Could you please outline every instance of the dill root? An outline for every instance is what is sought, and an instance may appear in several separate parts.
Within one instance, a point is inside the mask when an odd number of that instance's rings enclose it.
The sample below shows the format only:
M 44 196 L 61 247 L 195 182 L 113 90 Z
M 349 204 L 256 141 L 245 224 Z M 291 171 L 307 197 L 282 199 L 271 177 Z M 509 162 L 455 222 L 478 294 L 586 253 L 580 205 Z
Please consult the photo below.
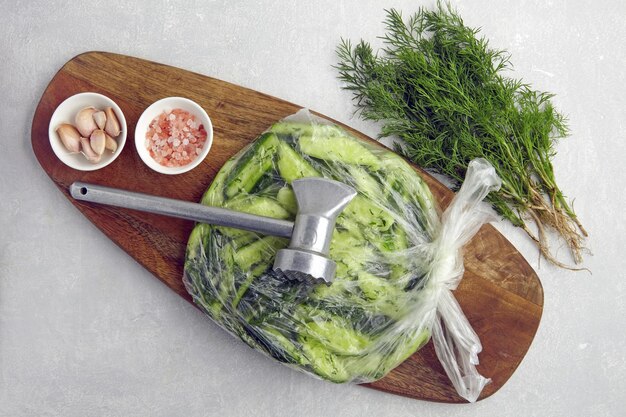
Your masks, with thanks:
M 508 53 L 490 49 L 486 38 L 477 36 L 479 30 L 466 27 L 461 18 L 450 6 L 439 3 L 433 11 L 421 8 L 405 23 L 400 12 L 389 9 L 385 22 L 387 33 L 382 38 L 384 45 L 381 53 L 374 53 L 369 43 L 362 40 L 354 46 L 344 39 L 337 48 L 339 77 L 345 84 L 344 88 L 353 92 L 353 99 L 362 118 L 383 123 L 379 137 L 398 136 L 405 143 L 395 149 L 420 166 L 448 176 L 458 183 L 462 182 L 468 162 L 481 156 L 491 162 L 502 180 L 502 189 L 488 197 L 496 210 L 505 218 L 524 230 L 537 244 L 541 254 L 549 261 L 561 267 L 575 269 L 559 261 L 550 249 L 547 230 L 555 231 L 567 245 L 576 264 L 582 263 L 583 242 L 587 233 L 557 185 L 551 160 L 555 153 L 554 146 L 557 140 L 568 136 L 567 120 L 551 105 L 552 94 L 535 91 L 522 81 L 504 77 L 501 73 L 511 67 Z

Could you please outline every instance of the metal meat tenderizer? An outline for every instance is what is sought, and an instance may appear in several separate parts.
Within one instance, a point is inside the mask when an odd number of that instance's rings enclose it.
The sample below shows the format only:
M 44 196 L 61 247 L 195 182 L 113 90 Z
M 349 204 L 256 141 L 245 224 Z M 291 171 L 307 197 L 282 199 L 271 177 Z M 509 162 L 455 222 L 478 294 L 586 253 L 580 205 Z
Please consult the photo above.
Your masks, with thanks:
M 172 199 L 79 182 L 74 182 L 70 187 L 70 195 L 78 200 L 120 207 L 191 220 L 199 222 L 251 231 L 291 239 L 289 246 L 278 251 L 273 266 L 274 271 L 288 279 L 302 281 L 332 283 L 335 275 L 336 265 L 328 256 L 332 236 L 337 216 L 356 195 L 356 191 L 351 187 L 340 182 L 323 178 L 304 178 L 296 180 L 291 183 L 298 205 L 298 211 L 294 222 L 249 214 L 231 210 Z

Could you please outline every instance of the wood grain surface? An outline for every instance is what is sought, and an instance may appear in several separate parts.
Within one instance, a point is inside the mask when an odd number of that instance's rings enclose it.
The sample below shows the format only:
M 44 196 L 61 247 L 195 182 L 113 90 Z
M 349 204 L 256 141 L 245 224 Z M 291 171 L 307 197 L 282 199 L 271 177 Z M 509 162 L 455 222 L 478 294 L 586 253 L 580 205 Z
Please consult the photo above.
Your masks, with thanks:
M 76 180 L 190 201 L 197 202 L 225 161 L 276 121 L 299 110 L 300 106 L 242 87 L 184 70 L 127 56 L 100 52 L 88 52 L 75 57 L 62 67 L 45 90 L 36 110 L 32 125 L 32 144 L 34 152 L 42 167 L 62 193 L 99 229 L 139 263 L 187 301 L 192 302 L 182 283 L 185 246 L 194 222 L 123 209 L 78 202 L 69 197 L 68 186 Z M 482 392 L 480 399 L 486 398 L 500 389 L 512 375 L 529 348 L 539 324 L 543 307 L 543 291 L 538 277 L 525 260 L 507 240 L 491 226 L 485 225 L 465 248 L 465 275 L 455 294 L 467 317 L 481 340 L 483 347 L 478 368 L 483 375 L 493 380 Z M 198 102 L 211 117 L 214 128 L 214 141 L 210 154 L 201 165 L 188 173 L 172 176 L 158 174 L 144 165 L 133 146 L 135 124 L 144 109 L 157 100 L 169 96 L 183 96 Z M 53 112 L 62 101 L 76 93 L 89 91 L 100 93 L 112 98 L 126 115 L 128 134 L 126 145 L 118 159 L 105 168 L 90 172 L 76 171 L 64 165 L 53 153 L 48 139 L 48 126 Z M 381 380 L 363 386 L 422 400 L 457 403 L 466 401 L 457 395 L 436 357 L 433 346 L 429 343 Z M 453 195 L 451 191 L 421 170 L 415 168 L 426 180 L 442 206 L 448 204 Z M 361 133 L 342 125 L 358 137 L 375 142 Z

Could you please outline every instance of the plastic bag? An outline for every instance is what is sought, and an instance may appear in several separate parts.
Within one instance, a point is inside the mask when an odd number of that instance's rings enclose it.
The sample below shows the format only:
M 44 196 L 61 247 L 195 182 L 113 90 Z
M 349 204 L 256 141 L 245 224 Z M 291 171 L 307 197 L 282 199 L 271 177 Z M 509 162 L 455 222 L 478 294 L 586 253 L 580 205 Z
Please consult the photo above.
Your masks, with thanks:
M 499 187 L 500 181 L 487 161 L 477 160 L 470 164 L 465 183 L 441 218 L 430 189 L 415 171 L 398 155 L 354 137 L 342 129 L 303 110 L 277 123 L 225 164 L 202 199 L 202 203 L 276 218 L 293 219 L 297 206 L 289 184 L 300 177 L 322 176 L 344 182 L 357 190 L 358 195 L 339 216 L 331 244 L 330 257 L 338 264 L 334 284 L 311 287 L 279 277 L 271 269 L 276 251 L 286 246 L 289 240 L 233 229 L 198 223 L 190 237 L 186 254 L 184 283 L 195 302 L 218 324 L 251 346 L 290 366 L 318 377 L 335 382 L 370 382 L 381 378 L 425 344 L 432 335 L 438 356 L 459 394 L 474 402 L 487 381 L 475 371 L 481 345 L 452 294 L 463 274 L 461 248 L 491 216 L 481 202 L 489 191 Z

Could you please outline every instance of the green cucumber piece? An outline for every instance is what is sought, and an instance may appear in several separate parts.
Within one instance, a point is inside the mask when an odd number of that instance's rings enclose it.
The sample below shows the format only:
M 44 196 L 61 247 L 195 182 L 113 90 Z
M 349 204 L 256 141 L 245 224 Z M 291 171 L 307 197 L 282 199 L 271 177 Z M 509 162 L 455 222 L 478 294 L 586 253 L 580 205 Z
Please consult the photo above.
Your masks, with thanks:
M 288 243 L 287 239 L 271 236 L 266 236 L 240 249 L 234 253 L 234 261 L 241 270 L 245 271 L 249 270 L 252 266 L 262 262 L 268 263 L 274 257 L 276 250 L 286 247 Z
M 430 189 L 426 183 L 404 159 L 393 153 L 390 152 L 381 157 L 381 166 L 383 170 L 387 172 L 387 180 L 391 186 L 390 189 L 396 190 L 404 202 L 411 203 L 416 203 L 421 209 L 419 221 L 427 232 L 431 233 L 439 223 L 439 216 L 437 212 L 437 206 L 433 195 Z
M 346 368 L 351 375 L 361 375 L 367 378 L 371 378 L 373 381 L 381 378 L 389 371 L 383 367 L 385 357 L 380 353 L 376 351 L 371 351 L 366 355 L 355 357 L 348 357 L 344 359 Z
M 429 329 L 423 329 L 422 331 L 418 332 L 411 331 L 411 332 L 401 334 L 402 339 L 397 341 L 395 351 L 389 353 L 383 362 L 379 366 L 386 370 L 385 372 L 394 368 L 406 360 L 410 356 L 425 345 L 428 341 L 431 335 Z
M 199 256 L 200 248 L 200 242 L 205 246 L 209 236 L 210 225 L 202 223 L 195 226 L 192 230 L 187 243 L 186 252 L 191 255 L 187 258 L 194 259 Z
M 236 157 L 229 159 L 220 170 L 214 179 L 211 185 L 204 194 L 200 202 L 204 205 L 213 206 L 220 206 L 224 200 L 224 196 L 222 191 L 227 180 L 230 176 L 230 172 L 237 161 Z
M 256 233 L 244 230 L 227 227 L 215 227 L 221 234 L 229 237 L 235 249 L 242 247 L 247 245 L 258 238 L 258 236 Z
M 402 291 L 397 289 L 391 282 L 370 273 L 361 270 L 358 274 L 358 284 L 360 289 L 362 290 L 365 297 L 371 300 L 380 300 L 386 298 L 394 299 L 400 296 Z
M 277 194 L 276 198 L 279 204 L 284 208 L 290 213 L 294 215 L 297 214 L 298 205 L 296 199 L 295 194 L 291 188 L 285 186 L 280 189 Z
M 226 205 L 227 208 L 246 213 L 251 214 L 279 219 L 288 219 L 292 217 L 290 213 L 274 199 L 269 197 L 264 197 L 252 196 L 251 197 L 237 198 L 229 201 Z
M 352 165 L 347 168 L 349 176 L 351 177 L 354 182 L 355 188 L 361 193 L 371 199 L 378 200 L 382 200 L 384 196 L 380 183 L 364 169 L 356 165 Z
M 320 136 L 302 135 L 298 141 L 301 152 L 313 157 L 325 160 L 342 162 L 348 165 L 365 165 L 376 171 L 380 166 L 380 159 L 364 146 L 354 139 L 346 136 Z
M 275 133 L 266 133 L 256 140 L 240 159 L 237 165 L 228 177 L 227 183 L 225 191 L 226 197 L 231 198 L 241 192 L 247 193 L 253 189 L 257 183 L 263 176 L 273 165 L 273 159 L 277 149 L 279 141 Z
M 346 207 L 341 216 L 351 217 L 354 220 L 366 228 L 371 228 L 381 232 L 389 230 L 394 225 L 394 220 L 387 210 L 376 204 L 372 201 L 358 194 Z
M 304 366 L 307 362 L 305 358 L 303 358 L 298 349 L 291 340 L 290 340 L 277 330 L 276 328 L 266 326 L 262 328 L 265 336 L 273 341 L 275 345 L 279 346 L 290 359 L 297 363 Z
M 237 293 L 232 303 L 233 310 L 236 309 L 239 303 L 246 292 L 254 280 L 267 270 L 269 265 L 266 263 L 257 263 L 251 270 L 246 273 L 246 277 L 241 283 L 237 289 Z
M 309 340 L 313 339 L 318 341 L 327 349 L 339 355 L 346 356 L 350 356 L 362 354 L 372 340 L 360 332 L 353 329 L 351 324 L 345 319 L 334 315 L 327 319 L 322 319 L 308 322 L 301 331 L 305 338 Z
M 283 179 L 289 184 L 296 179 L 308 177 L 319 177 L 320 175 L 308 161 L 307 161 L 288 144 L 282 141 L 281 141 L 278 147 L 278 159 L 277 164 L 278 170 Z
M 301 339 L 302 351 L 304 356 L 315 373 L 321 377 L 327 380 L 338 383 L 346 382 L 351 377 L 340 357 L 328 351 L 327 347 L 322 344 L 315 339 Z
M 221 249 L 222 266 L 219 284 L 219 299 L 224 307 L 228 305 L 227 300 L 233 296 L 233 291 L 235 287 L 235 257 L 236 253 L 232 243 L 230 243 L 223 246 Z
M 367 241 L 360 239 L 346 231 L 338 231 L 336 230 L 331 241 L 330 252 L 331 258 L 338 263 L 338 268 L 342 267 L 341 271 L 349 276 L 355 276 L 357 272 L 364 269 L 367 263 L 375 260 L 377 256 L 375 250 Z M 345 265 L 345 271 L 343 268 Z

